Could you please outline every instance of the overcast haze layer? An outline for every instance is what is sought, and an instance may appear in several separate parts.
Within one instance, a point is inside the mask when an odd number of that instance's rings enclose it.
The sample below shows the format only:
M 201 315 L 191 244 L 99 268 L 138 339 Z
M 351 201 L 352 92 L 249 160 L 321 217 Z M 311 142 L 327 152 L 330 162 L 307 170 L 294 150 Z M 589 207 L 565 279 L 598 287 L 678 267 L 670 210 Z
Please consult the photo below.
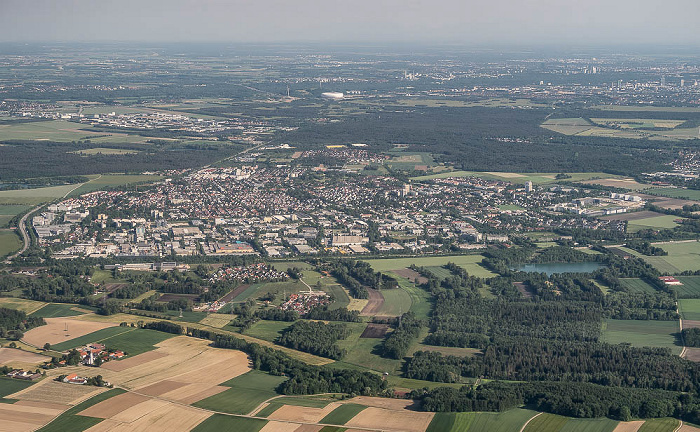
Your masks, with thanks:
M 590 0 L 586 1 L 556 0 L 493 0 L 489 1 L 363 0 L 333 1 L 290 0 L 224 1 L 200 0 L 139 0 L 100 1 L 76 0 L 52 1 L 0 0 L 0 42 L 61 41 L 240 42 L 347 42 L 380 43 L 397 42 L 458 43 L 470 45 L 509 44 L 565 44 L 588 45 L 651 44 L 697 45 L 700 38 L 700 0 Z

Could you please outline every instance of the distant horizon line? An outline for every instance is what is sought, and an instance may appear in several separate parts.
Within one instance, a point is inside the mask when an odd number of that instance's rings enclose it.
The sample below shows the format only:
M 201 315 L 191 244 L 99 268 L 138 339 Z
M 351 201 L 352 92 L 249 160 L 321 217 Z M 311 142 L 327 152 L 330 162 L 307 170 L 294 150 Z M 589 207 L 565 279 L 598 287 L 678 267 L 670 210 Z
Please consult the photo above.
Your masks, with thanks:
M 364 41 L 315 41 L 311 40 L 251 41 L 206 40 L 176 41 L 154 40 L 96 40 L 92 41 L 78 40 L 30 40 L 22 41 L 8 40 L 4 41 L 0 40 L 0 46 L 56 46 L 71 45 L 88 46 L 111 45 L 134 46 L 199 46 L 203 45 L 222 46 L 282 46 L 287 47 L 298 46 L 350 47 L 373 48 L 386 48 L 397 47 L 408 48 L 413 46 L 491 51 L 506 50 L 539 50 L 543 49 L 564 51 L 577 50 L 608 50 L 629 49 L 655 51 L 660 49 L 677 51 L 696 50 L 700 47 L 700 42 L 685 44 L 661 43 L 623 43 L 609 44 L 587 43 L 576 44 L 539 42 L 531 43 L 495 42 L 491 44 L 475 43 L 467 43 L 456 41 L 386 41 L 382 42 Z

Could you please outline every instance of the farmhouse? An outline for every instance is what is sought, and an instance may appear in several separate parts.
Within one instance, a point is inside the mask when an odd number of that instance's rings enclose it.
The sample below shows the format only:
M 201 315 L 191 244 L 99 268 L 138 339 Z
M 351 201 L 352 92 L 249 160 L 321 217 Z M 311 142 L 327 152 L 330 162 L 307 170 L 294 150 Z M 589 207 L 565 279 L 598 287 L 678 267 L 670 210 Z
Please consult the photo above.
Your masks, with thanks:
M 63 380 L 63 382 L 73 384 L 83 385 L 87 383 L 87 378 L 78 376 L 77 374 L 71 374 L 66 376 Z
M 37 379 L 41 378 L 42 374 L 22 370 L 18 368 L 17 370 L 13 370 L 7 374 L 8 377 L 18 379 L 31 381 Z
M 682 285 L 684 284 L 677 279 L 671 276 L 663 276 L 658 278 L 667 285 L 673 285 L 677 286 Z

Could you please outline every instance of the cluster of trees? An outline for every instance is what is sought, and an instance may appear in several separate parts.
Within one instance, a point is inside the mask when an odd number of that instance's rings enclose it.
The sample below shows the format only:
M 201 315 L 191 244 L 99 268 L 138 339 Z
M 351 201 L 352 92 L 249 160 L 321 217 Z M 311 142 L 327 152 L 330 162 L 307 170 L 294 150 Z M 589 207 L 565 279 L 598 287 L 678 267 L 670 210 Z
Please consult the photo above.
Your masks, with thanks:
M 682 330 L 681 335 L 683 341 L 685 346 L 694 347 L 700 347 L 700 328 L 687 328 Z
M 342 308 L 330 309 L 328 305 L 318 306 L 312 309 L 306 314 L 305 318 L 313 320 L 335 321 L 356 322 L 361 322 L 360 312 L 356 310 L 349 310 L 344 307 Z
M 412 312 L 408 312 L 396 319 L 395 330 L 387 335 L 382 345 L 382 356 L 395 359 L 401 359 L 407 354 L 408 350 L 412 344 L 420 334 L 420 330 L 423 325 L 422 320 L 416 318 Z
M 483 355 L 472 357 L 443 356 L 439 353 L 416 353 L 406 364 L 406 376 L 410 378 L 458 382 L 458 376 L 525 381 L 560 381 L 587 382 L 616 387 L 629 387 L 650 388 L 688 392 L 700 389 L 700 366 L 695 363 L 675 356 L 666 348 L 636 348 L 628 346 L 599 343 L 575 343 L 555 341 L 515 339 L 492 344 L 485 349 Z
M 431 391 L 421 390 L 412 392 L 410 396 L 422 400 L 422 409 L 428 411 L 452 412 L 469 411 L 502 411 L 519 406 L 526 405 L 536 410 L 560 415 L 583 418 L 608 417 L 617 420 L 628 421 L 634 418 L 654 418 L 672 416 L 694 422 L 700 421 L 700 402 L 696 397 L 685 393 L 646 389 L 612 387 L 587 383 L 547 382 L 510 383 L 494 381 L 476 387 L 466 386 L 459 389 L 448 387 L 438 387 Z
M 369 293 L 366 287 L 377 287 L 381 278 L 380 274 L 374 272 L 369 264 L 365 262 L 352 260 L 338 260 L 331 263 L 331 272 L 341 284 L 347 287 L 353 297 L 360 299 L 364 299 L 369 298 Z
M 0 307 L 0 338 L 7 338 L 17 340 L 22 339 L 24 331 L 46 324 L 45 320 L 40 317 L 35 317 L 27 316 L 26 312 L 8 308 Z
M 652 293 L 642 292 L 610 292 L 604 298 L 602 303 L 604 310 L 604 314 L 605 318 L 622 319 L 647 320 L 677 320 L 679 316 L 676 310 L 676 301 L 673 295 L 667 292 L 656 292 Z
M 340 360 L 347 352 L 336 345 L 337 341 L 348 337 L 350 332 L 346 324 L 338 323 L 332 323 L 326 324 L 322 322 L 310 321 L 297 321 L 291 326 L 284 330 L 282 334 L 277 338 L 276 342 L 287 347 L 321 356 Z
M 626 247 L 648 256 L 666 256 L 669 254 L 663 249 L 658 247 L 652 246 L 650 242 L 641 240 L 630 240 L 626 243 Z

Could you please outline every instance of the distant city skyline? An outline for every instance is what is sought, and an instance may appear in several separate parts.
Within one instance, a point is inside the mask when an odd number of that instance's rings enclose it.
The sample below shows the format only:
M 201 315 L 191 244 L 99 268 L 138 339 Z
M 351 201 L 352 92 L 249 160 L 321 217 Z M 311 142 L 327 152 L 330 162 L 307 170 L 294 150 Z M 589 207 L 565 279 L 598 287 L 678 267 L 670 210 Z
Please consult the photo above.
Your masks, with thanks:
M 235 1 L 197 0 L 122 0 L 113 2 L 80 0 L 38 0 L 34 1 L 0 0 L 0 42 L 100 42 L 104 41 L 276 43 L 285 42 L 374 43 L 446 43 L 473 46 L 538 44 L 559 46 L 564 45 L 697 45 L 700 38 L 700 26 L 697 22 L 700 11 L 700 2 L 693 0 L 668 0 L 662 3 L 648 0 L 590 0 L 586 2 L 559 0 L 426 1 L 422 0 L 285 1 L 281 0 Z

